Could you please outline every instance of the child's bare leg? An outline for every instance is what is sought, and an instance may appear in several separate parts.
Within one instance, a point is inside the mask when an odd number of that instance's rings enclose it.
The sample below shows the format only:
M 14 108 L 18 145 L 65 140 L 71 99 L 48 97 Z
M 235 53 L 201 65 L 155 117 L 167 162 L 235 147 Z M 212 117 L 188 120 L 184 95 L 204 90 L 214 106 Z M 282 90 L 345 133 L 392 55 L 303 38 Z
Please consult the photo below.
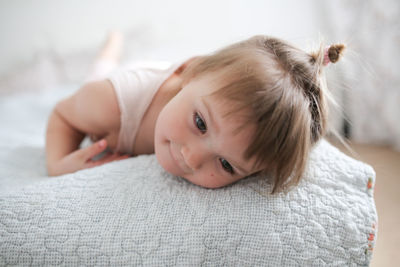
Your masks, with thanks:
M 106 41 L 99 52 L 97 56 L 86 79 L 86 82 L 102 79 L 106 77 L 112 70 L 116 68 L 120 60 L 123 44 L 123 34 L 117 31 L 113 31 L 108 34 Z
M 121 32 L 117 31 L 112 31 L 108 34 L 107 39 L 102 48 L 98 54 L 97 59 L 100 60 L 106 60 L 112 62 L 118 63 L 120 59 L 123 43 L 123 36 Z

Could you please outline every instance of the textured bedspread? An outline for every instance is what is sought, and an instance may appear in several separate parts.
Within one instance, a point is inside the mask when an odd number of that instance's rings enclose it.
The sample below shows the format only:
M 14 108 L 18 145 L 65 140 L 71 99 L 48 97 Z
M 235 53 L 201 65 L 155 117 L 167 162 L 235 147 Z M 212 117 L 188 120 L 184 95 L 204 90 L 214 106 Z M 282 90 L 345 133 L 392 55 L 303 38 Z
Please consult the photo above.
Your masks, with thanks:
M 286 194 L 268 195 L 271 186 L 259 177 L 252 177 L 221 189 L 205 189 L 191 184 L 180 178 L 169 175 L 158 165 L 154 156 L 141 156 L 54 178 L 45 177 L 44 161 L 44 132 L 48 113 L 56 99 L 71 92 L 72 88 L 64 88 L 55 92 L 38 95 L 28 95 L 21 98 L 11 97 L 0 100 L 0 167 L 0 266 L 15 265 L 78 266 L 118 266 L 122 265 L 171 266 L 342 266 L 368 265 L 376 239 L 377 229 L 377 215 L 373 198 L 375 174 L 370 166 L 346 156 L 323 139 L 313 151 L 303 180 L 297 188 Z

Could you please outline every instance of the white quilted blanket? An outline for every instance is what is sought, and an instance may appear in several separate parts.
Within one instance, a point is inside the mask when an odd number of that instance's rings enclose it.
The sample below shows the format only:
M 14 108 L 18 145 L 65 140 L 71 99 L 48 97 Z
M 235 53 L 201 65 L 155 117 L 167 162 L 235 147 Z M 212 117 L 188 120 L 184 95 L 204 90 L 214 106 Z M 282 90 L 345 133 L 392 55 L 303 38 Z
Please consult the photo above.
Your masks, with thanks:
M 347 157 L 323 139 L 313 151 L 303 180 L 297 188 L 286 194 L 268 195 L 271 186 L 258 177 L 252 177 L 221 189 L 203 189 L 164 172 L 153 156 L 141 156 L 54 178 L 45 177 L 44 134 L 47 117 L 57 98 L 70 93 L 75 87 L 65 87 L 54 92 L 18 97 L 7 97 L 0 100 L 0 251 L 0 266 L 16 265 L 23 266 L 118 266 L 122 265 L 149 266 L 364 266 L 369 264 L 377 232 L 377 215 L 373 197 L 375 174 L 371 166 Z

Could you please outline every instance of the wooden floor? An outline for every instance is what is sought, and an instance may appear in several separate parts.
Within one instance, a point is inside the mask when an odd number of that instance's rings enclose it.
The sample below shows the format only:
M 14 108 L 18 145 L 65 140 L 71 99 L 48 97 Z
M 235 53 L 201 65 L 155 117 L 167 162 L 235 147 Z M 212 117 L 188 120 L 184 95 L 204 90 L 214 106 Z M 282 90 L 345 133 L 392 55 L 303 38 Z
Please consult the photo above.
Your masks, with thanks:
M 400 169 L 400 152 L 395 151 L 389 147 L 365 144 L 350 143 L 351 148 L 359 155 L 353 155 L 348 151 L 339 143 L 329 139 L 330 142 L 346 154 L 356 159 L 367 163 L 373 167 L 376 173 L 376 182 L 374 194 L 375 201 L 378 213 L 378 235 L 371 264 L 372 267 L 391 266 L 399 266 L 400 260 Z

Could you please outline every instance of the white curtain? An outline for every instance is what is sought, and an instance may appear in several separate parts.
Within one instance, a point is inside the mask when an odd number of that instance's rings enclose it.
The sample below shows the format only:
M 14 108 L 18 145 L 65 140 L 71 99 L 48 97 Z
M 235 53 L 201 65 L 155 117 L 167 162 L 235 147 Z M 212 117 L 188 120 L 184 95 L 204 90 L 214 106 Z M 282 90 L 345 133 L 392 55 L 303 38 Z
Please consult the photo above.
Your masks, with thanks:
M 400 1 L 396 0 L 375 1 L 370 0 L 343 1 L 315 1 L 322 31 L 328 33 L 328 41 L 344 41 L 348 46 L 344 60 L 340 63 L 341 67 L 337 67 L 340 71 L 335 72 L 335 77 L 329 77 L 328 82 L 340 88 L 339 101 L 343 105 L 344 115 L 351 122 L 344 125 L 349 136 L 352 140 L 363 143 L 388 144 L 400 152 L 400 20 Z

